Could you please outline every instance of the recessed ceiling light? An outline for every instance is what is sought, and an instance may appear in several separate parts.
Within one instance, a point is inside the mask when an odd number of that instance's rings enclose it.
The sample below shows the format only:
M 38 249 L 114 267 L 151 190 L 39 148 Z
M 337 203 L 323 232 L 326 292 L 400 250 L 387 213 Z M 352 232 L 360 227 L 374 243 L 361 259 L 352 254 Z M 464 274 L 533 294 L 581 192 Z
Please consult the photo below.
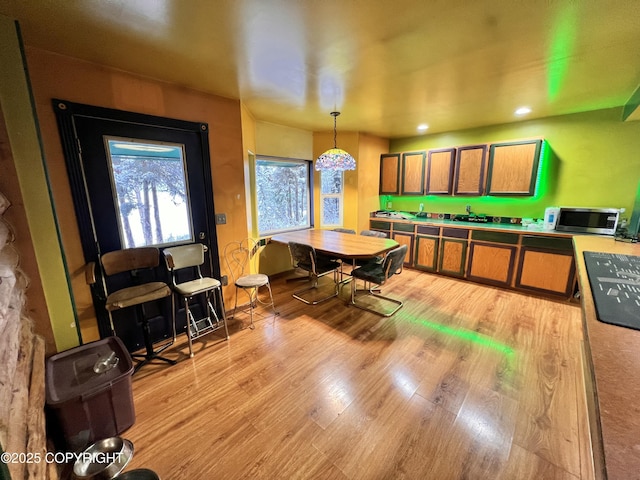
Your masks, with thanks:
M 531 108 L 525 106 L 518 108 L 515 112 L 515 114 L 521 116 L 521 115 L 525 115 L 531 112 Z
M 429 127 L 427 124 L 421 124 L 417 126 L 417 130 L 422 132 L 426 131 Z

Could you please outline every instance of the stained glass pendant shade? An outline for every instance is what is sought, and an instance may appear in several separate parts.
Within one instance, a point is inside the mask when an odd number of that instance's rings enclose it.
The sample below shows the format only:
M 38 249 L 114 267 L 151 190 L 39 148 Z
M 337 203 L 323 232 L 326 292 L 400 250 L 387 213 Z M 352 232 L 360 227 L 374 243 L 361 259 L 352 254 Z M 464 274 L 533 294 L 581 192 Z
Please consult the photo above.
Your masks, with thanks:
M 321 154 L 316 161 L 315 165 L 315 169 L 320 171 L 325 170 L 343 171 L 346 170 L 355 170 L 356 166 L 355 160 L 349 153 L 344 150 L 337 148 L 336 143 L 337 132 L 336 129 L 336 119 L 340 112 L 331 112 L 331 114 L 334 118 L 334 148 L 328 150 Z

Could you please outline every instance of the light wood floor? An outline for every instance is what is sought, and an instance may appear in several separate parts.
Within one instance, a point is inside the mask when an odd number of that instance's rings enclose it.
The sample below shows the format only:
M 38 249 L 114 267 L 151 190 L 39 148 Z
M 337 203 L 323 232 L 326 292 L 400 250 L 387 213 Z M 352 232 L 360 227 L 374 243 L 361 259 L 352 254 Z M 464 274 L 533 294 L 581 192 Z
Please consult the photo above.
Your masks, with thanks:
M 250 331 L 246 313 L 230 322 L 231 340 L 217 343 L 214 334 L 204 343 L 199 342 L 194 360 L 183 357 L 185 337 L 172 356 L 183 359 L 177 366 L 146 366 L 133 379 L 136 424 L 122 435 L 134 442 L 135 454 L 129 468 L 151 468 L 164 480 L 257 478 L 268 479 L 563 479 L 592 478 L 580 358 L 581 325 L 579 307 L 405 269 L 384 288 L 384 293 L 405 300 L 405 306 L 394 316 L 386 319 L 346 305 L 339 298 L 311 307 L 291 298 L 291 292 L 302 284 L 276 280 L 273 285 L 280 316 L 274 318 L 263 311 Z

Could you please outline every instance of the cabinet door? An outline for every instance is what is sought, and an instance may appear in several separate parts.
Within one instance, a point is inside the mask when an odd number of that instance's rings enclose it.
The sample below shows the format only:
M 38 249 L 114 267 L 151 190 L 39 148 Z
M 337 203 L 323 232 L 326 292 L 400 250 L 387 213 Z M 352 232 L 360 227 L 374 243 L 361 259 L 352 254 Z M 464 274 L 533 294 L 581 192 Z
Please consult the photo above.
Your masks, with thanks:
M 410 233 L 398 232 L 392 232 L 392 238 L 401 245 L 407 245 L 408 249 L 404 264 L 406 266 L 412 266 L 413 262 L 413 251 L 414 235 Z
M 401 195 L 421 195 L 425 192 L 423 190 L 425 171 L 425 166 L 426 152 L 422 151 L 418 152 L 402 153 L 402 184 Z
M 455 154 L 455 148 L 447 148 L 449 149 L 429 150 L 428 161 L 426 191 L 427 194 L 452 194 L 452 189 Z
M 473 146 L 458 147 L 456 155 L 454 187 L 453 192 L 456 195 L 484 195 L 487 165 L 486 157 L 488 148 L 487 145 L 475 145 Z
M 465 269 L 467 244 L 467 240 L 448 238 L 441 238 L 438 272 L 458 276 L 463 276 Z
M 470 250 L 469 263 L 467 273 L 467 278 L 476 281 L 501 286 L 510 286 L 512 278 L 517 247 L 513 246 L 475 242 L 471 241 Z
M 572 251 L 551 250 L 529 247 L 522 247 L 520 255 L 518 272 L 515 285 L 520 288 L 570 297 L 572 293 L 575 273 L 574 257 Z
M 379 192 L 381 195 L 388 194 L 392 194 L 394 195 L 399 194 L 400 168 L 400 153 L 393 153 L 391 154 L 382 154 L 380 157 L 380 179 Z
M 525 141 L 492 144 L 490 148 L 487 193 L 491 195 L 534 195 L 542 142 L 538 139 Z
M 416 268 L 428 271 L 436 271 L 437 266 L 439 239 L 438 237 L 422 235 L 416 235 L 415 256 L 414 264 Z

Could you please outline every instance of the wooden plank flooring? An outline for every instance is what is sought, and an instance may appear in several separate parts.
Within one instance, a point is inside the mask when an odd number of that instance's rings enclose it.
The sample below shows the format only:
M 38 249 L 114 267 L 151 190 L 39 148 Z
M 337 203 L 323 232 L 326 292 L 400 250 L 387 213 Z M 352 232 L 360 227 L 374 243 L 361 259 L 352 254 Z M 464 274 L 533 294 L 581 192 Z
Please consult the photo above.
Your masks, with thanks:
M 195 343 L 196 357 L 189 360 L 184 337 L 169 356 L 183 360 L 176 366 L 145 366 L 133 379 L 136 424 L 122 435 L 134 442 L 135 455 L 128 469 L 145 467 L 156 471 L 162 479 L 395 479 L 592 479 L 580 357 L 581 325 L 579 307 L 405 269 L 384 288 L 384 293 L 405 300 L 405 307 L 388 319 L 348 306 L 339 298 L 311 307 L 291 298 L 291 292 L 301 284 L 275 280 L 273 286 L 280 315 L 274 318 L 262 309 L 254 330 L 247 329 L 248 317 L 243 312 L 230 322 L 231 340 L 219 341 L 215 334 Z

